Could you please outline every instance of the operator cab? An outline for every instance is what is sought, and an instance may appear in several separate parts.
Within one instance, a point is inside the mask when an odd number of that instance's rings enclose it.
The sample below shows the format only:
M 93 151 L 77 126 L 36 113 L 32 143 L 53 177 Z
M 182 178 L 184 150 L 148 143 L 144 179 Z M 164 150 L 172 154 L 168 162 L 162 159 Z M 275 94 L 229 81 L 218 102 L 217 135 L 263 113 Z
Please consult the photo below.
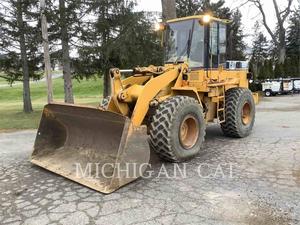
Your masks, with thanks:
M 164 27 L 164 36 L 165 58 L 165 64 L 175 64 L 184 62 L 188 64 L 190 69 L 213 68 L 217 68 L 221 65 L 226 66 L 226 26 L 227 20 L 223 20 L 208 16 L 209 15 L 195 16 L 179 19 L 170 20 Z

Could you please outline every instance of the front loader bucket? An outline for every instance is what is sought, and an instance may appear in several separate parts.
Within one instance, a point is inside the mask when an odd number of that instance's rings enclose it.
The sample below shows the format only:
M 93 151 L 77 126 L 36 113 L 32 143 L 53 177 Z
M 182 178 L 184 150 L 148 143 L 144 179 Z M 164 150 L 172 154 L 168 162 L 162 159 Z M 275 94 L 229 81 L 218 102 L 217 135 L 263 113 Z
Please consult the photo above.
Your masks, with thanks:
M 96 108 L 80 106 L 59 104 L 50 104 L 45 106 L 36 138 L 32 155 L 31 162 L 48 170 L 63 176 L 91 188 L 104 193 L 110 193 L 141 176 L 146 169 L 150 156 L 150 152 L 147 140 L 146 127 L 142 126 L 137 128 L 133 126 L 129 118 L 112 112 L 100 110 Z

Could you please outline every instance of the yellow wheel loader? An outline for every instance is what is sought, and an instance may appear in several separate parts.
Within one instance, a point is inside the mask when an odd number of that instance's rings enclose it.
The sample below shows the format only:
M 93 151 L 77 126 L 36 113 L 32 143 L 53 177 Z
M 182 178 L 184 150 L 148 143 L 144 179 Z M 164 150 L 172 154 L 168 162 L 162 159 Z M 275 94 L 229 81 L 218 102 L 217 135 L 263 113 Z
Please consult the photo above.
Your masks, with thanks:
M 165 66 L 158 66 L 138 67 L 132 70 L 132 75 L 125 79 L 120 69 L 110 69 L 111 83 L 111 95 L 104 106 L 98 108 L 75 105 L 61 104 L 48 104 L 44 108 L 31 159 L 32 163 L 91 188 L 104 193 L 110 193 L 141 176 L 145 171 L 150 158 L 150 148 L 161 158 L 171 162 L 180 162 L 190 159 L 198 154 L 204 141 L 206 124 L 212 122 L 218 122 L 225 135 L 237 138 L 246 137 L 251 133 L 255 118 L 255 101 L 258 97 L 252 94 L 248 88 L 248 82 L 250 75 L 245 68 L 231 69 L 226 69 L 226 25 L 227 21 L 205 15 L 198 15 L 190 17 L 171 20 L 159 26 L 163 31 L 163 44 L 165 48 Z

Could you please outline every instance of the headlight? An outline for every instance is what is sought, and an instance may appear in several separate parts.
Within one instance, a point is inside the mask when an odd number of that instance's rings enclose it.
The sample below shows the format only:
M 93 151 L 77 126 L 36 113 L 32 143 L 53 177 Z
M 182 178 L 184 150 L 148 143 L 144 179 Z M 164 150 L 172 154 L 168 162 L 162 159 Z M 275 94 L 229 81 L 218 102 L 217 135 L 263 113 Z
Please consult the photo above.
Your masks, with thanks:
M 161 31 L 165 30 L 165 26 L 166 27 L 164 23 L 161 22 L 159 23 L 154 24 L 154 30 L 157 31 Z
M 209 15 L 204 15 L 202 19 L 203 23 L 210 23 L 211 19 L 211 16 Z

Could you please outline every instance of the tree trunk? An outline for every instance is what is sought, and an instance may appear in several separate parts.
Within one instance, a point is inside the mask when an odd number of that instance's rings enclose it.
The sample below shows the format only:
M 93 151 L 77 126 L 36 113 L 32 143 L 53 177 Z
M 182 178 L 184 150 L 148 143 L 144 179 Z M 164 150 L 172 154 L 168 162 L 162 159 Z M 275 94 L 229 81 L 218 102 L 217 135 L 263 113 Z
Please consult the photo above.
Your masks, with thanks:
M 111 95 L 111 78 L 108 70 L 106 73 L 105 71 L 105 74 L 103 78 L 104 79 L 103 81 L 104 85 L 103 90 L 103 97 L 105 98 Z
M 161 0 L 162 6 L 162 17 L 163 21 L 164 21 L 176 18 L 177 17 L 176 12 L 176 5 L 175 0 Z
M 279 51 L 279 55 L 278 60 L 280 64 L 284 64 L 286 56 L 286 47 L 282 46 L 284 47 L 280 47 Z
M 285 63 L 286 55 L 286 44 L 285 29 L 283 26 L 279 31 L 280 33 L 279 35 L 278 52 L 279 50 L 278 55 L 278 60 L 279 64 L 283 64 Z
M 27 55 L 26 51 L 26 47 L 24 29 L 24 25 L 21 0 L 18 0 L 17 13 L 17 18 L 19 30 L 19 41 L 21 53 L 22 66 L 23 74 L 23 110 L 25 113 L 29 113 L 33 111 L 32 106 L 30 92 L 30 86 L 29 71 Z
M 105 61 L 104 66 L 105 64 L 104 68 L 103 85 L 103 98 L 105 98 L 111 95 L 111 78 L 109 72 L 110 67 L 109 62 L 108 52 L 107 49 L 103 49 L 104 53 Z M 106 29 L 104 29 L 101 35 L 102 37 L 103 43 L 106 47 L 109 40 L 109 33 L 110 31 Z M 106 19 L 110 16 L 109 15 L 108 7 L 102 7 L 101 12 L 102 19 Z
M 258 68 L 257 63 L 253 63 L 252 65 L 254 77 L 254 80 L 258 80 L 259 75 L 258 74 Z
M 43 42 L 44 54 L 45 72 L 47 88 L 47 95 L 48 103 L 51 103 L 53 100 L 53 91 L 52 82 L 51 65 L 49 49 L 48 33 L 47 26 L 47 20 L 45 14 L 45 0 L 41 0 L 40 2 L 41 14 L 41 20 L 42 32 Z
M 65 98 L 65 102 L 73 104 L 74 102 L 72 86 L 71 68 L 70 64 L 69 47 L 68 41 L 69 43 L 67 24 L 66 19 L 66 15 L 65 0 L 59 0 L 60 24 L 61 31 L 62 51 L 62 56 L 63 70 L 64 86 Z

